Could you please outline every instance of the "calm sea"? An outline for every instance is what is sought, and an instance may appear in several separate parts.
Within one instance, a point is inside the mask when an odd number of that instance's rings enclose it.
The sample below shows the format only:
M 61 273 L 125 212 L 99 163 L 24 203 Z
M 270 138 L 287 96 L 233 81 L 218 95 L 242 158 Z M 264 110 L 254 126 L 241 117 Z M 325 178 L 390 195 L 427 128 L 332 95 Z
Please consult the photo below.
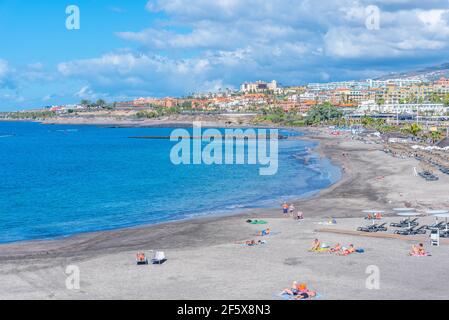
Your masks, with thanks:
M 113 229 L 185 219 L 203 215 L 224 214 L 256 207 L 278 207 L 283 200 L 307 195 L 329 186 L 340 178 L 340 169 L 310 152 L 314 143 L 296 140 L 279 141 L 279 170 L 275 176 L 259 176 L 259 166 L 249 165 L 187 165 L 174 166 L 170 160 L 170 151 L 175 143 L 165 140 L 129 139 L 135 136 L 169 136 L 173 128 L 102 128 L 93 126 L 47 125 L 23 122 L 0 122 L 0 243 L 25 240 L 63 237 L 78 233 Z M 280 132 L 291 135 L 296 134 L 291 132 Z

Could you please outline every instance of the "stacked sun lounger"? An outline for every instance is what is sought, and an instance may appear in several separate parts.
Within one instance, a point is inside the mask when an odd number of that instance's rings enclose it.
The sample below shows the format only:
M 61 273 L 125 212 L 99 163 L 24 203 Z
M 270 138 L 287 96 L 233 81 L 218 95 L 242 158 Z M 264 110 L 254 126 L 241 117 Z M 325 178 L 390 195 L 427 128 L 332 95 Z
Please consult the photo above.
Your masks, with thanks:
M 447 167 L 439 165 L 438 167 L 441 172 L 445 174 L 448 174 L 449 176 L 449 167 Z
M 410 219 L 406 219 L 402 220 L 398 223 L 391 223 L 390 226 L 393 227 L 402 228 L 411 227 L 415 227 L 419 225 L 418 221 L 417 223 L 418 218 L 415 218 L 411 220 Z
M 419 228 L 418 218 L 413 218 L 415 219 L 406 219 L 402 220 L 398 223 L 391 223 L 390 226 L 393 227 L 400 228 L 399 230 L 395 230 L 393 234 L 404 235 L 415 235 L 426 234 L 428 230 L 432 230 L 431 226 L 424 225 L 420 227 Z
M 440 179 L 437 176 L 428 171 L 422 171 L 424 172 L 420 172 L 419 175 L 427 181 L 437 181 Z
M 422 226 L 418 228 L 415 226 L 413 227 L 408 227 L 404 229 L 399 230 L 395 230 L 394 234 L 405 235 L 413 235 L 426 234 L 427 230 L 426 231 L 427 226 Z
M 359 227 L 357 230 L 357 231 L 364 232 L 374 232 L 387 231 L 386 224 L 387 223 L 384 223 L 380 225 L 376 224 L 371 225 L 363 227 Z

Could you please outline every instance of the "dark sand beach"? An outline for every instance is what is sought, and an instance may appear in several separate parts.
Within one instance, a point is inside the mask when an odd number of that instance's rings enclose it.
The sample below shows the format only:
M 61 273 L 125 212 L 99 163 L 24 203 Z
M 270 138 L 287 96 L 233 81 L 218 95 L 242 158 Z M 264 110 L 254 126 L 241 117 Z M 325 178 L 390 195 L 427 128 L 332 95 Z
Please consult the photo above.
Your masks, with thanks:
M 305 220 L 300 222 L 282 216 L 280 208 L 251 210 L 247 212 L 225 217 L 209 217 L 158 225 L 78 235 L 60 240 L 24 242 L 0 246 L 0 299 L 278 299 L 276 294 L 296 280 L 307 283 L 311 289 L 317 290 L 324 299 L 446 299 L 449 295 L 449 289 L 442 285 L 448 278 L 445 265 L 449 258 L 449 245 L 429 249 L 431 257 L 410 257 L 406 254 L 417 240 L 409 241 L 317 232 L 331 216 L 339 222 L 334 228 L 353 231 L 358 226 L 367 224 L 361 211 L 367 209 L 391 210 L 409 203 L 419 210 L 447 208 L 449 204 L 447 193 L 449 176 L 442 176 L 438 182 L 429 183 L 413 175 L 413 167 L 417 166 L 417 160 L 393 158 L 382 151 L 382 145 L 352 140 L 349 135 L 331 136 L 327 129 L 310 129 L 306 138 L 320 142 L 316 152 L 345 169 L 342 181 L 312 197 L 296 201 L 294 205 L 305 213 Z M 345 257 L 307 252 L 315 238 L 332 245 L 338 242 L 347 245 L 352 244 L 365 249 L 365 253 Z M 266 219 L 270 228 L 278 233 L 267 238 L 267 245 L 248 247 L 235 242 L 258 238 L 254 235 L 263 228 L 245 223 L 248 218 Z M 163 265 L 135 266 L 135 255 L 138 250 L 164 250 L 169 260 Z M 79 291 L 66 289 L 66 267 L 76 265 L 80 271 L 81 282 Z M 367 269 L 375 265 L 380 271 L 380 290 L 366 289 Z M 399 217 L 387 217 L 385 222 L 398 221 Z M 422 222 L 433 222 L 432 217 L 425 217 Z

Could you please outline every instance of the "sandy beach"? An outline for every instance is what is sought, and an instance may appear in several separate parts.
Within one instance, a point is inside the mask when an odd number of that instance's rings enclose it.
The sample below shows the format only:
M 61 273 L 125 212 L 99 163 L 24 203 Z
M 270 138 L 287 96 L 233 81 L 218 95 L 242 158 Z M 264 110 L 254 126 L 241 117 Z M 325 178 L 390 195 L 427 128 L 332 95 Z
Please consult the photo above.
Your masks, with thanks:
M 324 299 L 448 299 L 449 289 L 441 285 L 448 279 L 445 270 L 449 255 L 449 244 L 431 248 L 426 237 L 421 238 L 432 257 L 408 257 L 411 244 L 416 244 L 418 240 L 387 239 L 316 231 L 327 226 L 322 224 L 334 216 L 338 223 L 331 228 L 354 231 L 356 227 L 368 224 L 363 218 L 363 209 L 377 209 L 389 212 L 408 203 L 419 210 L 449 208 L 448 194 L 449 176 L 440 175 L 440 181 L 428 182 L 413 175 L 413 168 L 419 165 L 415 159 L 397 159 L 383 152 L 381 144 L 367 144 L 344 135 L 332 137 L 326 129 L 308 129 L 307 138 L 320 142 L 316 151 L 344 169 L 344 176 L 338 183 L 310 198 L 297 201 L 293 204 L 304 212 L 305 220 L 300 222 L 282 216 L 280 208 L 254 210 L 231 216 L 202 218 L 153 226 L 78 235 L 60 240 L 24 242 L 0 246 L 0 299 L 266 299 L 279 299 L 277 294 L 295 280 L 307 283 L 311 289 L 317 290 Z M 309 253 L 309 249 L 314 238 L 333 246 L 337 242 L 346 245 L 353 244 L 366 252 L 345 257 L 324 253 Z M 251 225 L 244 222 L 250 218 L 262 218 L 268 221 L 268 225 L 276 234 L 265 238 L 267 245 L 248 247 L 235 242 L 259 238 L 254 235 L 264 227 Z M 164 265 L 135 266 L 135 255 L 138 250 L 163 250 L 169 260 Z M 79 268 L 81 280 L 79 291 L 66 289 L 66 267 L 73 264 Z M 380 290 L 366 289 L 367 271 L 368 266 L 377 266 L 380 272 Z M 399 221 L 399 217 L 387 216 L 384 222 Z M 433 223 L 433 217 L 424 217 L 421 223 Z

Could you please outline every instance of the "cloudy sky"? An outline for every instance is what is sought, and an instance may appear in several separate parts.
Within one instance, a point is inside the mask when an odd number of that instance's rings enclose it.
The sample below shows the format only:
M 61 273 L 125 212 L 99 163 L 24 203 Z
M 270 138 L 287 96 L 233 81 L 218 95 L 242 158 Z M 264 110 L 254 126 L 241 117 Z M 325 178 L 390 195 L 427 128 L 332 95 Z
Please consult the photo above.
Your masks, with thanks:
M 443 0 L 251 0 L 73 0 L 69 2 L 60 0 L 0 0 L 0 110 L 14 110 L 56 104 L 77 102 L 82 99 L 124 100 L 142 96 L 178 96 L 196 92 L 238 87 L 241 82 L 246 81 L 275 79 L 285 85 L 375 77 L 393 71 L 406 70 L 448 62 L 449 36 L 449 0 Z M 78 5 L 80 12 L 80 30 L 66 29 L 67 5 Z M 378 24 L 373 6 L 380 9 Z

